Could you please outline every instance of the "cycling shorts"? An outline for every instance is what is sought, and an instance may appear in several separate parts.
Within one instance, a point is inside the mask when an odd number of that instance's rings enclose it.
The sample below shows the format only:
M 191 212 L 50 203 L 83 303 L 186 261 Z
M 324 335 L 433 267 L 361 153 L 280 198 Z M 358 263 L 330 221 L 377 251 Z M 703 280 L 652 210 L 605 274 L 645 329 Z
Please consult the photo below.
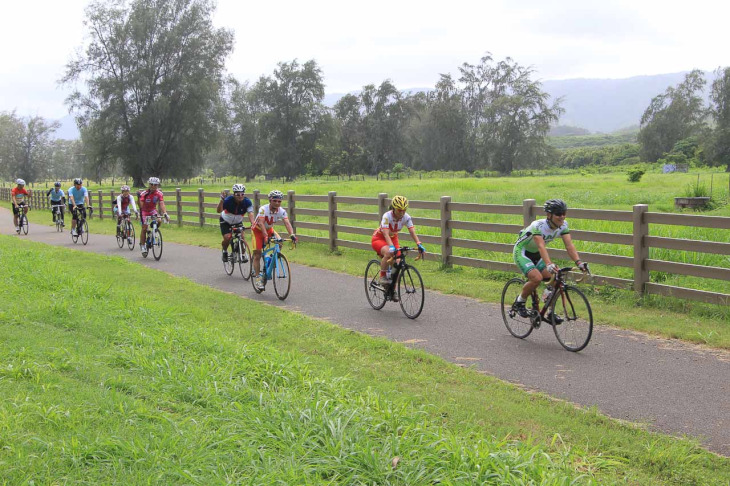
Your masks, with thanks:
M 13 214 L 15 215 L 19 215 L 19 210 L 14 204 L 13 206 Z M 24 203 L 22 204 L 20 204 L 20 208 L 24 208 L 27 206 Z
M 143 226 L 147 226 L 146 219 L 148 217 L 157 216 L 158 214 L 157 210 L 156 209 L 152 211 L 141 211 L 141 218 L 142 224 Z
M 513 257 L 516 264 L 525 277 L 532 269 L 536 269 L 541 272 L 547 267 L 538 252 L 529 252 L 516 246 L 513 251 Z
M 252 245 L 254 246 L 254 250 L 262 250 L 266 242 L 266 238 L 274 235 L 274 231 L 273 228 L 268 228 L 266 236 L 261 232 L 257 225 L 252 232 Z
M 375 252 L 380 256 L 382 256 L 381 252 L 383 247 L 389 246 L 381 232 L 378 232 L 373 236 L 371 241 L 371 245 Z M 391 236 L 392 244 L 397 248 L 399 248 L 399 243 L 397 234 Z
M 233 227 L 238 226 L 242 226 L 239 224 L 231 224 L 225 221 L 221 218 L 219 221 L 221 233 L 223 236 L 227 235 L 232 234 L 233 228 Z

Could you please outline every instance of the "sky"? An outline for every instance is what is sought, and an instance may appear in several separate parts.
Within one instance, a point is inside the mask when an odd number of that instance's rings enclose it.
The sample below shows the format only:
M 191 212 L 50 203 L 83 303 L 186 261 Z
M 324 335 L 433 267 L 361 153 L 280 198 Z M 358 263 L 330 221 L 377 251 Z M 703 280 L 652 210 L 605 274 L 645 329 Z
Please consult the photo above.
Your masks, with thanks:
M 730 16 L 730 4 L 711 0 L 678 3 L 652 0 L 563 0 L 489 0 L 465 1 L 399 0 L 358 2 L 313 0 L 298 1 L 218 0 L 213 24 L 235 31 L 235 48 L 226 65 L 227 72 L 241 81 L 255 81 L 262 75 L 271 75 L 279 62 L 316 60 L 323 73 L 327 93 L 346 93 L 390 78 L 398 89 L 433 87 L 441 74 L 458 74 L 458 67 L 467 62 L 475 65 L 489 51 L 496 61 L 509 57 L 520 65 L 533 67 L 535 79 L 609 78 L 613 79 L 688 71 L 695 68 L 709 71 L 730 65 L 726 21 Z M 19 115 L 59 119 L 69 114 L 64 102 L 72 88 L 59 85 L 66 63 L 77 53 L 83 51 L 86 34 L 83 22 L 89 0 L 0 0 L 0 111 L 14 111 Z

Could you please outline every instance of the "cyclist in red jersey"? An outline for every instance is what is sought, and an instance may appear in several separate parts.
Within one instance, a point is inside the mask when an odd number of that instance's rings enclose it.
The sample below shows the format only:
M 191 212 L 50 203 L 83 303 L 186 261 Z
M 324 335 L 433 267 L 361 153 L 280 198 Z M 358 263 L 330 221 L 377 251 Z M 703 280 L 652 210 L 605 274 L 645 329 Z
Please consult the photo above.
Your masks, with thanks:
M 415 231 L 415 228 L 411 218 L 406 211 L 408 207 L 408 201 L 406 197 L 395 195 L 392 200 L 388 211 L 384 214 L 382 218 L 380 227 L 374 232 L 371 241 L 371 246 L 381 258 L 381 262 L 380 283 L 384 285 L 392 283 L 387 275 L 387 271 L 389 266 L 389 261 L 396 253 L 399 247 L 398 232 L 405 226 L 416 243 L 420 253 L 425 253 L 425 248 L 421 243 Z
M 142 227 L 140 241 L 141 252 L 146 254 L 148 250 L 146 247 L 146 236 L 148 225 L 147 218 L 158 214 L 157 210 L 157 206 L 167 222 L 169 222 L 169 217 L 166 210 L 163 193 L 159 190 L 160 182 L 159 178 L 155 177 L 150 177 L 148 181 L 149 186 L 147 190 L 140 192 L 138 196 L 142 222 Z

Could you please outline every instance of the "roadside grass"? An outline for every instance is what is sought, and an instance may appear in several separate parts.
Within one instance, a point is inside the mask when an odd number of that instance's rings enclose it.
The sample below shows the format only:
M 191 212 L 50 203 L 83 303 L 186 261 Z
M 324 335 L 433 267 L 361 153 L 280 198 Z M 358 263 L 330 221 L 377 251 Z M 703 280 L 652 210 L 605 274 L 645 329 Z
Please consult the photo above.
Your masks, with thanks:
M 5 304 L 0 316 L 0 465 L 2 484 L 62 483 L 255 484 L 724 484 L 730 481 L 730 461 L 703 450 L 695 442 L 647 432 L 640 427 L 611 420 L 598 413 L 532 393 L 403 345 L 345 330 L 325 322 L 220 292 L 118 258 L 71 251 L 0 235 L 0 293 Z
M 674 338 L 721 349 L 730 349 L 730 307 L 656 296 L 637 297 L 635 293 L 606 286 L 589 286 L 581 284 L 581 288 L 587 292 L 593 309 L 596 324 L 635 330 L 666 338 Z M 449 294 L 461 295 L 489 302 L 499 303 L 504 283 L 516 274 L 464 267 L 441 268 L 439 263 L 432 261 L 420 261 L 415 264 L 423 276 L 425 284 L 428 288 Z M 332 252 L 323 244 L 300 243 L 293 252 L 286 244 L 284 250 L 289 260 L 295 263 L 331 270 L 358 276 L 362 275 L 367 262 L 375 255 L 371 252 L 341 247 L 337 252 Z M 175 223 L 161 226 L 164 241 L 218 249 L 221 241 L 219 229 L 212 227 L 178 227 Z M 115 235 L 115 225 L 111 218 L 99 219 L 95 217 L 88 222 L 92 239 L 96 234 Z M 32 232 L 34 224 L 48 225 L 52 223 L 49 211 L 32 211 L 29 215 Z M 685 280 L 678 276 L 665 276 L 664 284 L 681 285 Z M 606 266 L 592 265 L 592 271 L 597 274 L 607 274 Z M 721 286 L 720 291 L 730 293 L 727 282 L 717 281 Z M 623 278 L 631 278 L 631 269 L 619 269 L 628 271 Z M 362 236 L 362 241 L 369 241 L 369 237 Z M 139 237 L 139 223 L 135 223 Z M 3 206 L 8 207 L 8 202 L 1 202 Z M 125 248 L 119 252 L 130 251 Z M 353 240 L 359 235 L 352 235 Z

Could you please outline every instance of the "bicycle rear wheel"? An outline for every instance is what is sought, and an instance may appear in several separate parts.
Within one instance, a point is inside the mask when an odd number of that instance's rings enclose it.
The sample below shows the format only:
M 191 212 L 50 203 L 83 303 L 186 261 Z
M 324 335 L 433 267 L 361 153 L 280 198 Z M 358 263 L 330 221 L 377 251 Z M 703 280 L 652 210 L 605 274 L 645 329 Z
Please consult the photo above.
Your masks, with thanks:
M 369 262 L 366 268 L 364 279 L 365 291 L 367 299 L 373 309 L 378 310 L 382 309 L 386 302 L 385 293 L 383 289 L 378 282 L 381 262 L 374 259 Z
M 397 289 L 400 305 L 403 312 L 408 318 L 413 319 L 417 318 L 422 311 L 425 300 L 424 286 L 420 274 L 416 268 L 406 264 L 399 274 L 397 284 Z
M 504 323 L 510 333 L 514 336 L 521 339 L 526 338 L 532 332 L 533 328 L 531 321 L 529 317 L 521 317 L 514 306 L 517 296 L 521 294 L 523 287 L 526 282 L 520 278 L 513 278 L 506 283 L 503 290 L 501 298 L 501 309 Z
M 285 300 L 289 294 L 291 283 L 291 276 L 289 264 L 287 259 L 283 254 L 279 253 L 276 257 L 275 268 L 273 269 L 272 276 L 275 293 L 280 300 Z
M 82 230 L 80 235 L 83 245 L 87 245 L 89 236 L 88 229 L 88 224 L 86 220 L 84 219 L 82 224 L 81 227 Z
M 553 329 L 558 340 L 565 349 L 574 352 L 580 351 L 586 347 L 592 337 L 593 322 L 592 311 L 587 298 L 579 289 L 571 286 L 566 286 L 559 296 L 555 299 L 551 308 Z M 556 323 L 556 317 L 564 319 L 560 324 Z
M 249 247 L 242 237 L 239 244 L 239 251 L 236 256 L 239 264 L 239 270 L 243 279 L 248 280 L 251 276 L 253 270 L 252 267 L 252 259 Z
M 229 246 L 230 252 L 227 257 L 227 258 L 223 263 L 224 270 L 229 277 L 233 272 L 235 268 L 236 254 L 236 247 L 235 243 Z
M 135 248 L 136 239 L 135 233 L 134 226 L 131 222 L 127 220 L 125 226 L 125 234 L 127 241 L 127 245 L 130 251 Z
M 152 250 L 155 260 L 159 261 L 162 255 L 163 246 L 163 242 L 162 238 L 161 233 L 156 227 L 154 230 L 154 242 L 152 246 Z

